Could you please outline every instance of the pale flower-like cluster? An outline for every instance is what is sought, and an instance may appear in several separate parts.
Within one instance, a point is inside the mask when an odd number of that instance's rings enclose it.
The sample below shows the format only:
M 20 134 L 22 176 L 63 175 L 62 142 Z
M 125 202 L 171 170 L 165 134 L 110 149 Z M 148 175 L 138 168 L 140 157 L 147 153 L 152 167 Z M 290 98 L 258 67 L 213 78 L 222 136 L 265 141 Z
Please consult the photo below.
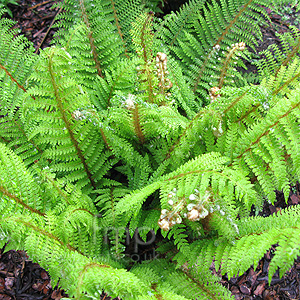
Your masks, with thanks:
M 195 189 L 193 194 L 191 194 L 187 197 L 178 197 L 176 187 L 168 194 L 168 201 L 169 209 L 162 209 L 161 212 L 160 218 L 158 222 L 159 227 L 163 230 L 166 231 L 170 230 L 175 224 L 180 224 L 185 219 L 195 222 L 205 218 L 210 214 L 217 212 L 223 220 L 229 223 L 234 229 L 239 234 L 239 230 L 237 225 L 228 213 L 227 214 L 225 208 L 221 208 L 221 206 L 213 201 L 212 193 L 208 189 L 201 197 L 199 190 Z
M 209 92 L 209 96 L 211 100 L 211 103 L 215 101 L 215 100 L 221 96 L 222 95 L 218 94 L 218 91 L 220 91 L 220 88 L 216 86 L 211 88 L 210 88 Z
M 218 137 L 222 136 L 223 132 L 222 123 L 220 120 L 219 125 L 218 127 L 212 127 L 212 131 L 214 136 L 218 138 Z
M 126 109 L 131 110 L 135 108 L 135 101 L 136 103 L 135 96 L 132 94 L 128 94 L 128 96 L 124 102 L 123 101 L 123 105 L 124 105 Z
M 178 199 L 177 195 L 177 190 L 173 189 L 168 195 L 169 200 L 168 203 L 170 206 L 170 210 L 164 208 L 161 212 L 160 218 L 158 222 L 159 227 L 163 230 L 167 231 L 176 224 L 180 224 L 182 221 L 182 217 L 187 219 L 191 221 L 198 221 L 208 216 L 209 212 L 205 207 L 208 202 L 210 195 L 209 191 L 205 193 L 204 197 L 199 197 L 199 192 L 196 188 L 194 194 L 189 195 L 188 200 L 184 197 L 182 199 Z
M 241 51 L 245 50 L 246 46 L 247 45 L 243 42 L 239 42 L 241 43 L 236 43 L 231 45 L 232 48 L 236 48 L 236 49 Z
M 76 120 L 80 120 L 85 119 L 85 114 L 84 116 L 83 112 L 78 109 L 76 110 L 72 113 L 72 118 Z
M 156 68 L 157 76 L 159 80 L 158 86 L 163 90 L 167 90 L 171 88 L 172 86 L 172 84 L 169 78 L 167 78 L 167 76 L 169 73 L 167 70 L 167 56 L 165 53 L 159 52 L 158 51 L 156 58 Z

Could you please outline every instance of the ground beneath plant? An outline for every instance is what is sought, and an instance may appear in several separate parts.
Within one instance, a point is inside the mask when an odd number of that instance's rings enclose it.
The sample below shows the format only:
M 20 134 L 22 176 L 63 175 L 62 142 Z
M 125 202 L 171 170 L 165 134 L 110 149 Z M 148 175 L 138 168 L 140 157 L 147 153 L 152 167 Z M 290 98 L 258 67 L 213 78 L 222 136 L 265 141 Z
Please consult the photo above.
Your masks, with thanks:
M 63 297 L 67 296 L 64 291 L 59 288 L 59 283 L 52 287 L 48 273 L 37 264 L 30 261 L 25 252 L 12 250 L 5 252 L 5 246 L 0 252 L 0 300 L 43 300 L 50 299 L 59 300 Z M 280 279 L 277 271 L 273 277 L 270 286 L 268 283 L 268 269 L 276 244 L 263 256 L 256 269 L 252 267 L 241 276 L 229 279 L 225 276 L 220 278 L 220 282 L 231 291 L 237 300 L 246 299 L 244 300 L 260 299 L 291 300 L 300 299 L 300 258 L 297 259 L 292 267 L 283 278 Z M 41 49 L 49 47 L 56 31 L 55 26 L 55 18 L 60 12 L 58 8 L 53 8 L 53 4 L 57 1 L 47 0 L 38 0 L 34 1 L 20 0 L 18 6 L 14 5 L 8 5 L 13 15 L 13 19 L 17 22 L 16 27 L 20 28 L 22 34 L 32 41 L 37 52 Z M 257 56 L 262 57 L 259 53 L 273 43 L 279 44 L 279 37 L 275 34 L 286 32 L 290 24 L 297 25 L 298 15 L 296 11 L 296 6 L 289 6 L 289 15 L 286 16 L 271 9 L 266 10 L 271 18 L 271 22 L 268 26 L 262 27 L 263 39 L 258 45 L 256 52 Z M 277 202 L 273 205 L 266 202 L 260 215 L 267 216 L 275 213 L 280 213 L 280 210 L 288 206 L 300 204 L 300 186 L 299 184 L 291 190 L 288 203 L 285 203 L 282 193 L 277 192 Z M 177 10 L 186 0 L 165 0 L 165 5 L 162 9 L 166 13 L 172 10 Z M 247 72 L 257 72 L 256 67 L 246 63 L 248 69 Z M 103 292 L 100 300 L 109 300 L 112 298 Z M 218 274 L 213 268 L 212 273 Z

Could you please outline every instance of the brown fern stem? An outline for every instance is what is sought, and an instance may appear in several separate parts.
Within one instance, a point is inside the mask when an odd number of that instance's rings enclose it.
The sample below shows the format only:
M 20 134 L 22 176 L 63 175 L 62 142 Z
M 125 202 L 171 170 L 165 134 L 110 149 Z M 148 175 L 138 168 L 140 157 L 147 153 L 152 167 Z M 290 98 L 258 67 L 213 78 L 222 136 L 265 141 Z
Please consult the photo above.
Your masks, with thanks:
M 57 237 L 55 236 L 51 233 L 34 225 L 19 218 L 19 219 L 16 220 L 16 222 L 19 222 L 28 227 L 36 231 L 45 236 L 58 242 L 60 245 L 65 246 L 70 250 L 74 252 L 78 252 L 79 254 L 84 255 L 84 254 L 69 244 L 67 244 L 62 241 Z
M 28 205 L 22 200 L 16 196 L 12 194 L 6 189 L 2 186 L 0 186 L 0 192 L 2 193 L 9 198 L 14 200 L 14 201 L 30 211 L 30 212 L 35 213 L 41 216 L 45 216 L 45 213 L 42 212 L 36 209 L 31 207 Z
M 107 148 L 107 149 L 112 150 L 108 143 L 108 142 L 103 130 L 100 128 L 100 133 L 105 144 Z
M 93 34 L 91 28 L 87 15 L 85 7 L 84 2 L 83 0 L 80 0 L 80 4 L 82 16 L 83 20 L 87 27 L 89 32 L 88 35 L 90 45 L 93 57 L 97 71 L 98 75 L 103 78 L 102 69 L 99 61 L 97 52 L 95 44 L 95 39 L 93 38 Z
M 239 118 L 235 123 L 236 123 L 240 122 L 253 112 L 254 112 L 258 109 L 257 108 L 261 106 L 261 104 L 256 104 L 251 110 L 247 111 L 247 113 Z
M 300 39 L 299 37 L 297 44 L 288 55 L 284 61 L 282 63 L 280 67 L 276 70 L 275 74 L 275 78 L 276 78 L 281 67 L 282 66 L 286 66 L 289 62 L 298 52 L 300 45 Z
M 8 140 L 1 136 L 0 135 L 0 138 L 6 145 L 9 141 Z
M 88 210 L 83 208 L 76 208 L 78 209 L 74 209 L 71 213 L 70 211 L 70 215 L 71 215 L 77 211 L 84 211 L 90 214 L 91 216 L 95 217 L 97 216 Z
M 134 109 L 133 110 L 133 119 L 135 131 L 136 134 L 141 143 L 144 144 L 145 140 L 145 137 L 142 131 L 142 129 L 140 123 L 140 117 L 139 113 L 138 104 L 136 104 Z
M 125 43 L 121 29 L 121 27 L 119 23 L 118 15 L 117 14 L 117 10 L 115 6 L 115 2 L 112 0 L 110 0 L 111 2 L 114 15 L 114 20 L 115 18 L 116 25 L 118 32 L 119 36 L 120 36 L 123 43 L 124 51 L 125 51 L 125 55 L 128 59 L 129 57 L 130 56 L 126 53 L 128 52 L 126 47 L 126 43 Z
M 145 34 L 146 28 L 150 20 L 152 20 L 153 16 L 153 14 L 149 13 L 147 18 L 144 23 L 141 31 L 141 43 L 143 52 L 143 56 L 145 64 L 149 63 L 148 62 L 147 51 L 146 52 L 147 47 L 145 46 L 147 46 L 145 42 Z
M 197 285 L 204 291 L 205 291 L 209 298 L 208 299 L 216 300 L 220 299 L 218 295 L 212 291 L 207 284 L 204 284 L 200 282 L 195 278 L 192 276 L 188 270 L 183 270 L 183 273 L 193 282 Z
M 271 129 L 277 125 L 278 125 L 279 121 L 283 118 L 290 114 L 291 111 L 300 106 L 300 102 L 290 108 L 286 113 L 279 117 L 275 123 L 269 126 L 269 129 L 267 130 L 258 137 L 255 141 L 251 143 L 251 145 L 238 156 L 237 155 L 236 159 L 240 159 L 243 155 L 251 150 L 251 147 L 259 142 L 263 136 L 265 136 L 269 134 L 270 130 Z M 230 166 L 233 164 L 231 163 L 229 166 Z
M 151 284 L 151 288 L 155 293 L 155 295 L 154 295 L 156 299 L 161 300 L 163 300 L 164 299 L 162 295 L 158 292 L 157 287 L 157 283 L 153 283 Z
M 172 177 L 166 179 L 165 181 L 170 181 L 172 180 L 181 178 L 191 174 L 199 174 L 199 173 L 201 174 L 206 172 L 207 173 L 223 174 L 224 177 L 224 173 L 219 172 L 216 170 L 209 170 L 201 169 L 199 170 L 187 171 L 187 172 L 176 175 Z M 226 174 L 225 177 L 226 178 L 230 179 L 229 178 Z
M 218 39 L 214 46 L 218 44 L 220 45 L 220 43 L 224 38 L 225 36 L 228 32 L 230 28 L 234 25 L 236 21 L 248 7 L 253 1 L 254 0 L 250 0 L 244 5 L 243 5 L 241 9 L 232 21 L 231 21 L 222 34 Z
M 225 114 L 233 107 L 246 95 L 248 91 L 245 91 L 245 92 L 234 100 L 223 112 L 223 114 Z
M 96 189 L 96 184 L 93 179 L 92 176 L 91 172 L 90 172 L 84 156 L 79 146 L 79 144 L 74 135 L 64 109 L 63 107 L 62 100 L 59 94 L 59 88 L 56 83 L 54 75 L 54 72 L 52 68 L 52 59 L 53 53 L 49 58 L 49 71 L 51 78 L 51 82 L 54 89 L 55 98 L 62 118 L 65 124 L 65 126 L 69 134 L 72 143 L 76 150 L 78 156 L 83 166 L 89 180 L 93 188 Z
M 274 91 L 273 90 L 272 95 L 276 95 L 285 87 L 289 85 L 289 84 L 300 76 L 300 72 L 298 73 L 290 79 L 284 83 L 284 84 Z
M 101 264 L 95 262 L 91 262 L 91 263 L 86 264 L 83 269 L 79 274 L 78 279 L 79 277 L 78 284 L 76 290 L 76 299 L 80 299 L 80 289 L 83 283 L 83 280 L 85 275 L 89 269 L 98 268 L 112 268 L 109 265 Z
M 145 33 L 147 25 L 152 18 L 153 17 L 153 13 L 149 13 L 147 18 L 146 21 L 145 21 L 141 31 L 141 44 L 143 52 L 143 58 L 145 67 L 144 71 L 146 74 L 148 85 L 147 85 L 150 103 L 153 103 L 154 101 L 153 87 L 152 78 L 152 73 L 150 69 L 149 71 L 148 63 L 151 58 L 148 58 L 147 53 L 147 47 L 145 39 Z
M 1 64 L 0 63 L 0 68 L 4 70 L 4 71 L 11 79 L 11 80 L 17 84 L 17 86 L 25 92 L 27 93 L 27 90 L 20 84 L 18 82 L 5 67 Z M 30 96 L 34 101 L 35 99 L 35 97 L 31 95 Z
M 220 45 L 221 42 L 224 38 L 228 32 L 234 25 L 236 21 L 248 7 L 253 1 L 254 0 L 250 0 L 244 5 L 243 5 L 241 9 L 235 17 L 229 24 L 225 29 L 222 34 L 218 39 L 211 51 L 208 54 L 204 62 L 203 63 L 196 80 L 193 88 L 193 92 L 196 92 L 198 86 L 204 70 L 208 61 L 212 54 L 213 50 L 216 45 Z

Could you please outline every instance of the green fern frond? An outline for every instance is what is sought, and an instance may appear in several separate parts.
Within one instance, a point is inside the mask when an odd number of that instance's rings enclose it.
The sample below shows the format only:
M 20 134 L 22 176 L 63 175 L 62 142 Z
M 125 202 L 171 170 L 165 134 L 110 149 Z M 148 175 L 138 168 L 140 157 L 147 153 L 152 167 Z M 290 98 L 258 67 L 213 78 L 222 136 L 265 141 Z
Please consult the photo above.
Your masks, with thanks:
M 279 36 L 280 42 L 280 48 L 274 44 L 269 46 L 269 48 L 261 53 L 265 57 L 258 61 L 257 65 L 261 78 L 268 77 L 274 73 L 276 78 L 281 66 L 287 66 L 291 62 L 292 62 L 299 51 L 300 43 L 300 39 L 298 30 L 295 27 L 291 26 L 291 31 Z
M 219 3 L 214 1 L 210 4 L 205 5 L 204 1 L 192 1 L 186 6 L 176 15 L 172 15 L 166 22 L 165 26 L 167 29 L 162 30 L 162 41 L 166 40 L 169 41 L 171 53 L 175 57 L 180 59 L 182 67 L 186 70 L 186 77 L 191 87 L 206 105 L 208 102 L 207 91 L 215 86 L 216 73 L 219 63 L 225 58 L 226 54 L 236 42 L 243 42 L 248 46 L 252 47 L 257 43 L 257 39 L 261 39 L 261 34 L 259 24 L 264 24 L 268 17 L 265 12 L 258 2 L 249 1 L 231 0 L 233 1 Z M 267 5 L 265 0 L 261 5 Z M 224 71 L 224 68 L 220 69 Z
M 161 297 L 164 299 L 210 299 L 214 300 L 221 299 L 232 299 L 226 289 L 220 285 L 216 285 L 217 280 L 211 275 L 209 276 L 207 272 L 199 276 L 199 280 L 195 280 L 188 270 L 176 270 L 174 265 L 171 264 L 164 260 L 154 261 L 137 266 L 131 271 L 138 276 L 144 281 L 151 285 L 151 295 L 156 297 L 152 299 L 157 299 L 157 297 Z M 183 287 L 188 285 L 190 290 L 186 291 Z
M 0 113 L 2 115 L 8 114 L 10 118 L 12 118 L 18 106 L 20 106 L 20 100 L 23 93 L 27 91 L 28 86 L 27 79 L 31 71 L 35 58 L 33 54 L 33 50 L 32 44 L 27 41 L 23 36 L 19 36 L 15 37 L 17 30 L 11 28 L 14 24 L 13 21 L 2 18 L 0 21 L 0 29 L 2 33 L 0 40 L 0 80 L 1 84 L 0 89 L 1 104 Z
M 30 127 L 29 138 L 36 140 L 38 145 L 49 145 L 48 149 L 43 153 L 43 157 L 51 160 L 51 168 L 55 171 L 66 177 L 70 182 L 78 182 L 80 186 L 85 186 L 89 183 L 95 190 L 96 182 L 99 181 L 104 174 L 103 169 L 109 170 L 111 165 L 106 161 L 110 154 L 108 150 L 106 153 L 104 144 L 100 145 L 97 140 L 101 137 L 99 130 L 91 120 L 79 111 L 83 108 L 92 107 L 86 94 L 83 90 L 81 86 L 77 84 L 68 72 L 70 65 L 71 58 L 69 53 L 62 49 L 49 48 L 41 58 L 40 63 L 36 71 L 31 77 L 32 82 L 39 82 L 39 87 L 32 87 L 28 92 L 38 98 L 40 102 L 32 101 L 27 97 L 24 109 L 24 114 L 27 119 L 35 121 L 35 126 Z M 45 74 L 42 80 L 39 77 L 41 73 Z M 53 124 L 49 128 L 49 119 Z M 63 156 L 69 162 L 62 161 Z M 49 70 L 46 74 L 44 70 Z
M 282 46 L 270 48 L 260 62 L 256 85 L 251 84 L 236 70 L 251 56 L 246 47 L 254 47 L 261 34 L 259 27 L 268 19 L 263 5 L 270 6 L 273 2 L 245 0 L 211 1 L 193 0 L 161 21 L 155 17 L 144 0 L 66 0 L 62 4 L 60 29 L 54 46 L 42 51 L 39 56 L 33 54 L 32 47 L 11 28 L 12 23 L 4 19 L 0 21 L 0 180 L 0 233 L 2 244 L 11 239 L 9 247 L 26 250 L 30 257 L 48 270 L 53 281 L 59 280 L 70 296 L 79 299 L 99 298 L 103 290 L 113 297 L 128 299 L 231 299 L 231 295 L 210 272 L 212 264 L 230 277 L 244 272 L 252 265 L 256 266 L 259 260 L 272 245 L 279 244 L 270 266 L 269 281 L 278 267 L 282 277 L 299 254 L 299 207 L 291 207 L 267 218 L 249 218 L 250 208 L 258 213 L 264 201 L 275 202 L 275 190 L 282 190 L 287 200 L 292 185 L 300 178 L 299 142 L 299 34 L 294 28 L 291 33 L 280 37 Z M 160 255 L 140 264 L 130 261 L 130 248 L 134 243 L 134 255 L 140 243 L 149 246 L 158 236 Z

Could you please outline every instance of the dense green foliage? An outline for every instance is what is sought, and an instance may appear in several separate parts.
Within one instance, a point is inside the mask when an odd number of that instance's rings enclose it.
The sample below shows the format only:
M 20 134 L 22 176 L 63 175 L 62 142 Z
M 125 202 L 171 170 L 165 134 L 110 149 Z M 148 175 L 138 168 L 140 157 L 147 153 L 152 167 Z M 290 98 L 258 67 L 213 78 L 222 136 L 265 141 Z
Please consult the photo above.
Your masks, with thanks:
M 103 289 L 112 296 L 119 296 L 125 299 L 233 299 L 229 293 L 208 270 L 212 263 L 230 276 L 243 273 L 252 265 L 256 266 L 258 261 L 273 244 L 279 244 L 269 269 L 269 281 L 278 267 L 282 276 L 300 253 L 300 208 L 295 206 L 267 218 L 249 217 L 251 207 L 258 213 L 264 200 L 274 203 L 276 190 L 282 190 L 287 200 L 291 185 L 300 179 L 300 129 L 299 125 L 300 87 L 299 32 L 295 29 L 281 37 L 282 47 L 275 46 L 266 51 L 263 59 L 257 63 L 259 72 L 256 78 L 240 74 L 235 67 L 244 65 L 243 60 L 252 58 L 246 46 L 254 48 L 261 35 L 259 26 L 268 22 L 263 6 L 270 1 L 248 0 L 226 0 L 216 1 L 192 0 L 177 13 L 172 13 L 161 20 L 154 17 L 149 2 L 140 0 L 67 0 L 64 4 L 55 45 L 34 55 L 33 46 L 11 28 L 13 23 L 5 18 L 0 21 L 0 172 L 1 247 L 9 240 L 9 247 L 26 250 L 30 257 L 48 270 L 54 283 L 58 280 L 71 297 L 78 299 L 98 299 Z M 160 235 L 159 257 L 136 264 L 125 256 L 126 232 L 133 236 L 137 227 L 146 242 L 147 232 Z

